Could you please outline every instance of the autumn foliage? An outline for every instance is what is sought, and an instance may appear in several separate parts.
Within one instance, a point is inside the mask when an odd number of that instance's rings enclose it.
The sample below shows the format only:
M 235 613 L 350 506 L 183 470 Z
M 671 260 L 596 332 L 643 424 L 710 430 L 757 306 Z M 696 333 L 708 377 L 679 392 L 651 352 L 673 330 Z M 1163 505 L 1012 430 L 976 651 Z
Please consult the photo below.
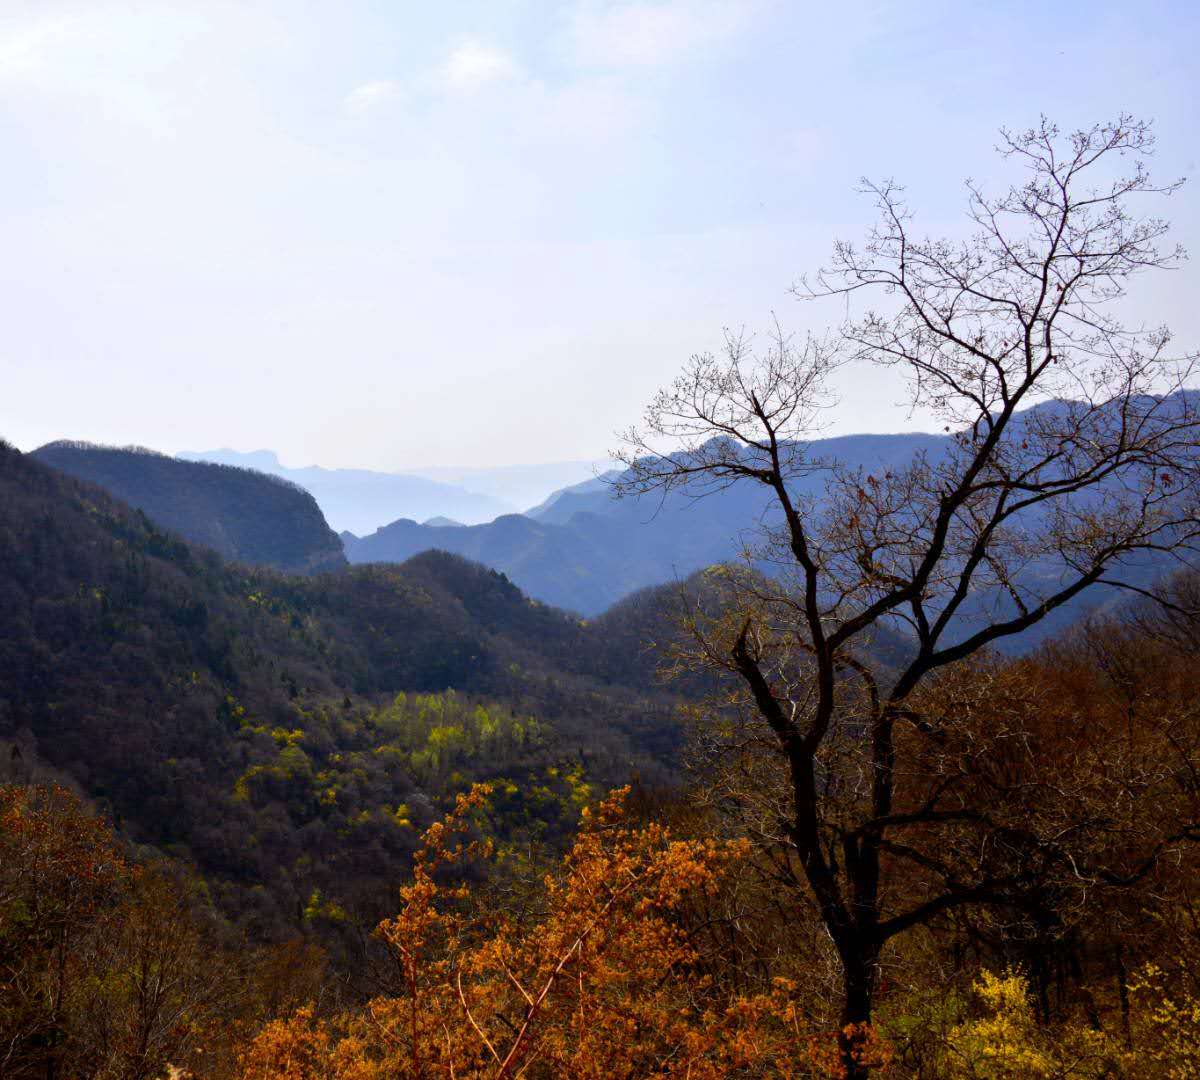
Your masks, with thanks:
M 950 667 L 913 699 L 925 727 L 898 726 L 897 746 L 912 766 L 896 774 L 898 806 L 940 806 L 935 817 L 900 819 L 883 852 L 889 882 L 884 909 L 907 906 L 944 878 L 975 897 L 894 935 L 881 952 L 873 1023 L 842 1024 L 839 959 L 815 908 L 797 905 L 786 877 L 797 869 L 769 845 L 779 822 L 764 799 L 757 819 L 725 809 L 736 794 L 743 809 L 774 778 L 760 751 L 726 755 L 722 771 L 701 772 L 692 791 L 617 790 L 598 800 L 582 782 L 571 787 L 582 823 L 564 851 L 533 843 L 520 850 L 497 828 L 512 793 L 483 783 L 460 792 L 422 836 L 391 916 L 365 930 L 360 952 L 324 955 L 315 935 L 272 943 L 248 940 L 222 919 L 204 884 L 179 861 L 133 845 L 76 795 L 56 785 L 0 785 L 0 1080 L 366 1080 L 436 1078 L 845 1078 L 848 1073 L 935 1080 L 1185 1079 L 1200 1074 L 1200 734 L 1194 675 L 1200 652 L 1200 578 L 1185 575 L 1164 586 L 1160 600 L 1091 620 L 1037 653 L 1013 661 L 986 655 Z M 323 916 L 297 913 L 305 927 Z
M 783 980 L 763 994 L 730 997 L 719 992 L 705 973 L 705 935 L 686 920 L 689 907 L 741 867 L 750 854 L 746 842 L 674 838 L 663 825 L 630 826 L 624 815 L 625 792 L 617 792 L 589 814 L 573 848 L 528 911 L 485 910 L 474 904 L 466 886 L 438 884 L 471 860 L 488 857 L 488 844 L 471 838 L 471 816 L 483 807 L 488 789 L 479 786 L 459 799 L 453 814 L 427 832 L 410 885 L 401 890 L 402 910 L 378 928 L 395 956 L 404 992 L 371 1000 L 361 1012 L 320 1020 L 308 1008 L 265 1028 L 244 1056 L 244 1080 L 362 1080 L 394 1076 L 516 1077 L 713 1077 L 780 1069 L 779 1075 L 837 1074 L 836 1055 L 824 1053 L 826 1041 L 800 1025 L 792 985 Z
M 487 876 L 498 860 L 486 838 L 487 788 L 464 794 L 448 818 L 428 832 L 397 915 L 379 926 L 397 971 L 394 990 L 347 1009 L 303 1009 L 264 1027 L 241 1057 L 244 1080 L 403 1077 L 844 1077 L 849 1046 L 861 1071 L 903 1078 L 1187 1077 L 1200 1067 L 1200 944 L 1195 845 L 1200 814 L 1200 721 L 1191 678 L 1197 644 L 1191 622 L 1148 607 L 1087 625 L 1036 656 L 1013 662 L 984 658 L 951 670 L 920 700 L 938 747 L 902 778 L 904 798 L 926 798 L 930 789 L 962 810 L 950 820 L 912 825 L 894 862 L 895 904 L 951 868 L 1004 886 L 894 939 L 881 957 L 879 1006 L 875 1025 L 838 1030 L 837 970 L 817 915 L 779 902 L 774 879 L 788 869 L 728 829 L 719 815 L 650 806 L 620 791 L 590 810 L 571 850 L 538 884 L 498 892 Z
M 336 991 L 345 981 L 302 942 L 262 951 L 219 932 L 194 886 L 165 864 L 138 866 L 109 826 L 61 787 L 0 787 L 0 1077 L 256 1080 L 381 1080 L 387 1078 L 843 1077 L 847 1045 L 861 1069 L 883 1076 L 991 1080 L 1024 1078 L 1191 1077 L 1200 1067 L 1200 946 L 1189 841 L 1178 838 L 1196 795 L 1186 778 L 1197 748 L 1180 643 L 1161 620 L 1153 626 L 1099 624 L 1037 659 L 963 672 L 941 690 L 982 731 L 1004 722 L 1015 748 L 961 783 L 963 800 L 1004 793 L 1001 779 L 1023 791 L 1031 836 L 1070 816 L 1076 881 L 1070 889 L 1049 861 L 1024 881 L 1024 919 L 995 905 L 902 939 L 885 958 L 877 1024 L 838 1030 L 836 985 L 819 932 L 807 939 L 772 900 L 771 869 L 749 841 L 726 834 L 718 819 L 621 789 L 587 809 L 571 849 L 534 880 L 505 866 L 512 852 L 494 850 L 488 820 L 496 794 L 482 784 L 460 795 L 446 817 L 426 831 L 395 915 L 379 924 L 374 939 L 387 960 L 384 989 L 361 997 Z M 1129 705 L 1113 681 L 1135 661 L 1158 679 Z M 1117 765 L 1140 778 L 1140 793 L 1128 779 L 1118 806 L 1099 807 L 1118 781 Z M 1126 724 L 1119 754 L 1112 750 L 1118 720 Z M 1025 858 L 1015 833 L 1005 858 Z M 1121 841 L 1101 860 L 1100 836 Z M 1091 714 L 1091 739 L 1074 720 Z M 1073 793 L 1064 810 L 1050 796 Z
M 196 1075 L 229 1076 L 237 1043 L 258 1028 L 263 1011 L 296 1005 L 292 996 L 315 966 L 303 948 L 237 948 L 220 934 L 202 900 L 202 888 L 171 863 L 135 864 L 109 825 L 63 787 L 0 785 L 0 1077 L 77 1080 L 150 1080 L 185 1066 Z

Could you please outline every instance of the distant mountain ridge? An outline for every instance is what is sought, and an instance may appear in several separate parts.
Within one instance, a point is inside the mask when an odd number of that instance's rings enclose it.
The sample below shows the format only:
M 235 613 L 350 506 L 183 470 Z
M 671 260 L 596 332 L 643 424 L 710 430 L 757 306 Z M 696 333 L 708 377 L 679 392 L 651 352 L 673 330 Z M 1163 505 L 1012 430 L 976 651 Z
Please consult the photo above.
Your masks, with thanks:
M 402 519 L 361 538 L 342 535 L 346 556 L 351 563 L 402 562 L 426 550 L 442 550 L 465 557 L 506 573 L 515 582 L 526 582 L 525 590 L 544 603 L 589 615 L 599 612 L 634 589 L 671 579 L 669 572 L 655 578 L 653 570 L 634 576 L 622 572 L 618 550 L 607 549 L 590 530 L 547 525 L 523 515 L 509 514 L 487 524 L 451 528 Z
M 541 520 L 548 518 L 554 506 L 565 496 L 575 496 L 602 493 L 606 495 L 611 494 L 611 485 L 623 472 L 619 469 L 610 469 L 590 479 L 555 490 L 541 502 L 526 511 L 526 516 Z
M 458 485 L 481 494 L 490 495 L 510 504 L 510 509 L 520 509 L 525 512 L 548 497 L 548 493 L 556 492 L 588 481 L 612 467 L 613 462 L 602 460 L 576 460 L 570 461 L 514 465 L 459 468 L 443 466 L 407 470 L 415 475 L 449 484 Z
M 294 483 L 312 494 L 334 530 L 359 534 L 370 531 L 389 521 L 404 517 L 423 520 L 439 516 L 469 524 L 490 521 L 500 515 L 515 511 L 518 506 L 487 494 L 480 494 L 452 484 L 409 473 L 393 473 L 359 469 L 328 469 L 318 466 L 290 468 L 281 464 L 276 454 L 269 450 L 243 452 L 227 449 L 176 454 L 180 460 L 208 462 L 258 470 Z
M 296 573 L 315 573 L 337 569 L 346 564 L 339 537 L 331 530 L 312 495 L 299 486 L 267 473 L 225 465 L 184 461 L 140 447 L 107 447 L 61 440 L 36 449 L 30 457 L 74 478 L 94 483 L 147 516 L 160 527 L 213 550 L 226 559 Z
M 687 577 L 698 570 L 737 557 L 749 530 L 773 516 L 774 508 L 768 492 L 759 485 L 736 484 L 717 496 L 698 500 L 681 492 L 615 500 L 611 483 L 619 473 L 612 471 L 555 493 L 526 515 L 511 515 L 487 524 L 454 530 L 432 529 L 410 520 L 398 520 L 365 537 L 343 538 L 350 563 L 401 561 L 432 547 L 460 554 L 508 574 L 520 588 L 540 600 L 591 617 L 639 589 Z M 944 436 L 924 434 L 846 436 L 814 444 L 821 453 L 849 464 L 875 468 L 906 463 L 918 452 L 936 452 L 946 444 Z M 817 475 L 809 478 L 809 494 L 818 495 L 825 480 Z
M 769 490 L 744 480 L 699 499 L 683 490 L 614 499 L 611 474 L 558 491 L 523 517 L 504 517 L 490 524 L 455 530 L 430 529 L 411 521 L 397 521 L 364 538 L 344 538 L 350 563 L 401 561 L 432 547 L 452 551 L 504 572 L 528 594 L 543 601 L 591 617 L 645 586 L 682 579 L 708 566 L 740 558 L 748 541 L 758 539 L 760 526 L 779 524 L 779 512 Z M 949 451 L 955 437 L 950 434 L 906 433 L 852 435 L 814 441 L 806 446 L 807 456 L 868 473 L 904 468 L 919 454 L 934 463 Z M 1023 635 L 999 643 L 1002 648 L 1020 650 L 1056 633 L 1090 609 L 1118 601 L 1124 594 L 1100 586 L 1061 606 Z M 1116 572 L 1124 582 L 1145 589 L 1179 564 L 1170 554 L 1146 551 L 1126 559 Z M 1009 603 L 1007 595 L 994 590 L 973 595 L 960 612 L 962 626 L 985 619 Z M 791 487 L 794 499 L 821 500 L 829 473 L 817 470 L 796 479 Z M 1024 568 L 1029 582 L 1050 583 L 1060 571 L 1045 558 Z M 1017 423 L 1030 423 L 1068 405 L 1050 400 L 1018 414 Z

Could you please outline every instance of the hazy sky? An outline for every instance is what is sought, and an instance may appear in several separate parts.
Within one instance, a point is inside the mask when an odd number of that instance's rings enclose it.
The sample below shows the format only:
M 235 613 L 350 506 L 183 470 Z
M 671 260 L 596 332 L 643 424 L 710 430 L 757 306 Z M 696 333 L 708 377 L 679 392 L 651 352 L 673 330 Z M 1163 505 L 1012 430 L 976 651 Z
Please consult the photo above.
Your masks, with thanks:
M 533 0 L 419 2 L 0 0 L 0 435 L 26 449 L 58 436 L 177 449 L 274 447 L 286 463 L 377 467 L 496 464 L 599 457 L 689 354 L 718 344 L 722 325 L 765 326 L 773 311 L 797 331 L 837 319 L 838 311 L 798 305 L 786 292 L 798 274 L 820 263 L 834 237 L 859 237 L 872 215 L 853 187 L 860 174 L 901 179 L 929 232 L 955 227 L 963 177 L 995 178 L 995 129 L 1028 126 L 1042 111 L 1069 128 L 1128 111 L 1156 119 L 1161 177 L 1194 173 L 1200 148 L 1200 6 L 1193 2 L 879 3 Z M 1200 345 L 1200 264 L 1193 263 L 1137 298 L 1140 316 L 1174 325 L 1183 344 Z M 846 385 L 837 430 L 900 430 L 899 388 L 873 378 Z M 1200 185 L 1191 185 L 1164 208 L 1200 258 Z

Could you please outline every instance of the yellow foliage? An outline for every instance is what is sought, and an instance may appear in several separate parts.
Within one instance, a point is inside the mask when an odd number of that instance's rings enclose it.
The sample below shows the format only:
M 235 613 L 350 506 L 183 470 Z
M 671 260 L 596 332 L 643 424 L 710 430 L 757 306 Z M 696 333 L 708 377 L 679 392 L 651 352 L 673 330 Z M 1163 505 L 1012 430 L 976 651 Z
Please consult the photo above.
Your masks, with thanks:
M 1096 1080 L 1117 1076 L 1171 1080 L 1189 1080 L 1200 1075 L 1200 999 L 1190 994 L 1170 995 L 1161 971 L 1152 965 L 1143 968 L 1130 987 L 1132 1001 L 1130 1038 L 1076 1021 L 1043 1028 L 1037 1024 L 1030 1005 L 1026 980 L 1011 971 L 1001 976 L 985 971 L 974 988 L 983 1012 L 979 1018 L 954 1028 L 949 1037 L 943 1076 L 976 1080 L 1020 1080 L 1024 1078 L 1052 1078 L 1056 1080 Z
M 1009 972 L 1002 976 L 984 971 L 975 986 L 975 992 L 984 1010 L 980 1018 L 954 1028 L 950 1034 L 947 1067 L 948 1076 L 976 1077 L 982 1080 L 1015 1080 L 1027 1078 L 1055 1077 L 1058 1073 L 1053 1056 L 1043 1045 L 1029 1001 L 1027 983 L 1019 975 Z
M 396 958 L 405 992 L 371 1001 L 366 1009 L 320 1021 L 309 1009 L 264 1028 L 243 1056 L 243 1080 L 376 1080 L 399 1076 L 451 1076 L 464 1080 L 523 1076 L 637 1080 L 673 1077 L 714 1080 L 746 1070 L 756 1076 L 803 1077 L 842 1075 L 836 1052 L 837 1034 L 808 1029 L 796 1004 L 796 984 L 778 979 L 768 992 L 729 999 L 713 991 L 678 915 L 750 855 L 745 841 L 678 839 L 658 823 L 636 828 L 624 823 L 624 791 L 583 814 L 583 828 L 559 871 L 545 878 L 542 913 L 523 922 L 517 915 L 470 908 L 468 886 L 443 884 L 443 868 L 490 855 L 490 844 L 475 837 L 472 817 L 485 807 L 490 788 L 480 785 L 460 797 L 450 817 L 428 829 L 415 861 L 413 881 L 401 890 L 401 911 L 378 928 Z M 886 1066 L 889 1052 L 873 1031 L 846 1033 L 859 1047 L 863 1064 Z
M 1200 998 L 1192 993 L 1170 994 L 1163 971 L 1154 965 L 1146 965 L 1130 987 L 1134 1002 L 1133 1021 L 1137 1062 L 1147 1070 L 1141 1075 L 1152 1075 L 1168 1080 L 1189 1080 L 1200 1075 Z

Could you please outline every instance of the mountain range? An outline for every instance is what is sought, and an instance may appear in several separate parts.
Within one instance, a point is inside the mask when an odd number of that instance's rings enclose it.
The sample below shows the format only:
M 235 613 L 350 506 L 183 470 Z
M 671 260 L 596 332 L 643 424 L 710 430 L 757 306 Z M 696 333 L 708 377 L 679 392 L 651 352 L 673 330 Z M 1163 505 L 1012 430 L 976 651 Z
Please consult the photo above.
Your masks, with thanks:
M 446 467 L 393 473 L 361 469 L 328 469 L 316 466 L 289 469 L 272 450 L 243 452 L 227 449 L 179 453 L 178 458 L 247 468 L 285 479 L 309 491 L 316 499 L 333 529 L 362 535 L 401 517 L 423 522 L 440 517 L 462 525 L 483 523 L 533 505 L 552 491 L 594 476 L 601 463 L 586 461 L 461 469 Z
M 503 781 L 499 826 L 510 837 L 567 835 L 580 785 L 670 781 L 681 739 L 675 706 L 697 686 L 662 687 L 655 677 L 662 646 L 678 633 L 675 603 L 711 587 L 704 569 L 735 557 L 748 535 L 773 518 L 762 487 L 737 483 L 699 501 L 680 492 L 615 500 L 609 476 L 557 491 L 531 511 L 472 526 L 399 520 L 365 537 L 343 536 L 349 566 L 313 495 L 278 477 L 231 466 L 178 460 L 148 451 L 56 442 L 25 455 L 0 442 L 0 751 L 66 778 L 108 807 L 130 837 L 198 867 L 229 916 L 268 936 L 296 933 L 319 895 L 370 920 L 384 910 L 413 850 L 417 826 L 432 821 L 451 794 L 473 779 Z M 918 452 L 935 459 L 949 444 L 941 435 L 852 435 L 817 443 L 811 453 L 874 470 L 901 467 Z M 1008 644 L 1024 650 L 1116 594 L 1092 592 Z M 1123 568 L 1127 580 L 1148 586 L 1175 564 L 1150 555 Z M 889 667 L 909 643 L 884 633 L 874 659 Z M 825 478 L 813 474 L 796 491 L 818 497 Z
M 517 509 L 515 505 L 497 497 L 467 490 L 459 486 L 411 474 L 382 472 L 362 469 L 327 469 L 317 466 L 290 468 L 283 466 L 274 452 L 267 450 L 247 452 L 223 449 L 203 452 L 183 452 L 176 456 L 182 460 L 213 463 L 254 470 L 289 481 L 311 493 L 321 507 L 329 524 L 337 531 L 364 531 L 401 516 L 422 520 L 442 516 L 464 523 L 481 523 Z
M 620 474 L 611 473 L 556 492 L 526 514 L 503 516 L 489 523 L 454 530 L 434 529 L 410 520 L 398 520 L 365 537 L 342 536 L 347 557 L 352 564 L 401 561 L 431 547 L 451 551 L 502 571 L 533 598 L 592 617 L 638 588 L 684 578 L 705 567 L 742 558 L 761 538 L 761 528 L 779 524 L 778 510 L 770 491 L 753 481 L 741 480 L 699 498 L 685 489 L 615 498 L 613 482 Z M 933 464 L 951 451 L 955 435 L 910 433 L 854 435 L 812 441 L 804 447 L 807 460 L 837 463 L 848 472 L 881 473 L 905 468 L 918 454 Z M 1122 592 L 1101 587 L 1076 597 L 1025 632 L 998 645 L 1007 651 L 1022 651 L 1061 631 L 1087 611 L 1121 601 Z M 1112 576 L 1144 589 L 1180 565 L 1177 558 L 1165 552 L 1143 551 L 1126 558 Z M 972 593 L 957 616 L 963 635 L 1012 605 L 1007 591 L 999 587 Z M 811 500 L 818 509 L 830 474 L 823 468 L 795 477 L 791 491 L 796 500 Z M 1023 581 L 1051 583 L 1064 569 L 1054 557 L 1032 560 L 1022 571 Z M 1068 405 L 1050 400 L 1017 414 L 1015 424 L 1038 425 Z M 769 563 L 755 561 L 758 568 L 772 573 Z M 1103 498 L 1103 486 L 1092 496 Z
M 575 460 L 562 462 L 465 468 L 437 467 L 410 470 L 413 474 L 494 497 L 508 504 L 510 510 L 531 507 L 545 499 L 549 493 L 587 481 L 613 466 L 609 461 Z
M 430 548 L 449 550 L 503 571 L 530 596 L 591 617 L 639 588 L 685 578 L 699 569 L 735 558 L 758 525 L 771 520 L 775 506 L 763 486 L 739 483 L 701 500 L 682 491 L 615 499 L 611 473 L 556 492 L 525 515 L 505 515 L 492 522 L 454 530 L 433 529 L 412 520 L 398 520 L 365 537 L 342 537 L 350 563 L 401 561 Z M 812 453 L 836 459 L 849 467 L 888 468 L 908 463 L 917 452 L 940 453 L 948 441 L 937 434 L 851 435 L 813 443 Z M 816 473 L 805 479 L 801 494 L 819 495 L 826 477 Z
M 531 599 L 592 619 L 638 589 L 680 581 L 709 566 L 743 558 L 778 519 L 774 499 L 761 484 L 742 480 L 698 499 L 685 489 L 614 499 L 615 470 L 554 491 L 525 514 L 502 514 L 486 523 L 470 524 L 445 513 L 421 522 L 404 516 L 362 537 L 346 529 L 334 540 L 311 495 L 280 478 L 232 467 L 173 460 L 158 455 L 59 443 L 35 451 L 37 457 L 76 476 L 96 482 L 182 536 L 220 552 L 224 557 L 287 571 L 330 569 L 341 561 L 331 548 L 339 542 L 350 564 L 400 564 L 426 551 L 447 551 L 501 572 Z M 804 448 L 807 458 L 867 473 L 902 469 L 918 456 L 934 464 L 955 445 L 952 434 L 909 433 L 854 435 L 814 441 Z M 1100 588 L 1077 598 L 1024 634 L 1003 643 L 1011 650 L 1027 649 L 1097 605 L 1113 602 L 1120 594 Z M 413 478 L 361 470 L 284 470 L 331 496 L 322 478 L 368 477 L 358 494 L 380 491 Z M 1150 552 L 1128 558 L 1119 571 L 1127 583 L 1145 588 L 1177 565 L 1169 555 Z M 964 630 L 1011 602 L 1006 591 L 991 589 L 969 595 L 960 613 Z M 830 473 L 816 468 L 794 479 L 793 495 L 819 506 Z M 1062 570 L 1050 557 L 1024 567 L 1023 580 L 1050 582 Z M 1053 417 L 1065 404 L 1047 401 L 1017 415 L 1016 424 L 1027 424 Z M 264 452 L 234 458 L 281 469 L 273 453 Z M 225 484 L 231 491 L 222 504 L 210 496 Z M 257 542 L 275 535 L 275 546 L 246 540 L 252 532 Z M 288 496 L 296 506 L 282 513 Z M 263 493 L 250 499 L 255 483 Z

